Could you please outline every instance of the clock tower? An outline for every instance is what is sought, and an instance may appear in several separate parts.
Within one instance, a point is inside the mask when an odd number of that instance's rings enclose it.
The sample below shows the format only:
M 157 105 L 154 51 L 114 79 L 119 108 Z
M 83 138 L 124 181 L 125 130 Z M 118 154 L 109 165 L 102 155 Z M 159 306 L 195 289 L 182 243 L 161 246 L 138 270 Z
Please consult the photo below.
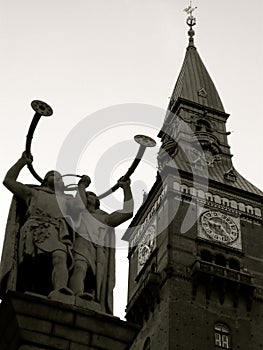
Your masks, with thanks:
M 156 181 L 123 238 L 129 242 L 129 279 L 127 313 L 127 320 L 139 324 L 141 329 L 130 350 L 171 350 L 229 349 L 254 350 L 263 349 L 262 325 L 263 321 L 263 230 L 262 209 L 263 193 L 243 177 L 239 173 L 233 166 L 226 125 L 228 117 L 214 84 L 202 61 L 194 44 L 194 9 L 189 6 L 187 22 L 189 29 L 189 42 L 183 64 L 168 107 L 163 126 L 159 133 L 162 145 L 158 154 L 158 170 Z

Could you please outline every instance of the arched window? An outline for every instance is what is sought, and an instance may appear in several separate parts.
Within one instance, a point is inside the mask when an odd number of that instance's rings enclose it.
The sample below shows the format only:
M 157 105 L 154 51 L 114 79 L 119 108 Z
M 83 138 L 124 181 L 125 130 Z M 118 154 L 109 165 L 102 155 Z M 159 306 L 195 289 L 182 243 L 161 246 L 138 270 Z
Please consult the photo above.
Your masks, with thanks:
M 255 215 L 261 217 L 262 216 L 261 211 L 259 208 L 255 208 Z
M 211 125 L 205 120 L 201 119 L 197 121 L 196 126 L 196 132 L 212 132 L 212 130 Z
M 215 258 L 215 264 L 218 265 L 225 267 L 226 265 L 226 260 L 224 256 L 225 255 L 219 254 L 217 254 Z
M 143 350 L 150 350 L 150 337 L 147 337 L 144 343 Z
M 213 195 L 210 193 L 205 193 L 206 200 L 209 201 L 213 201 Z
M 226 198 L 222 198 L 222 204 L 226 206 L 229 206 L 229 200 Z
M 181 188 L 181 192 L 187 194 L 188 194 L 188 190 L 189 191 L 187 186 L 186 185 L 182 185 Z
M 238 260 L 234 259 L 230 258 L 232 259 L 229 259 L 229 268 L 235 270 L 239 271 L 240 269 L 240 264 Z
M 204 191 L 200 190 L 198 190 L 198 197 L 202 199 L 205 199 L 205 195 Z
M 221 197 L 219 195 L 215 195 L 214 198 L 215 203 L 221 204 Z
M 238 209 L 241 211 L 245 212 L 246 210 L 245 211 L 245 207 L 244 203 L 238 203 Z
M 247 204 L 246 209 L 249 214 L 253 214 L 254 212 L 253 207 L 249 205 L 248 206 Z
M 212 262 L 212 256 L 210 251 L 208 250 L 202 250 L 201 253 L 201 260 L 209 262 Z
M 238 207 L 237 202 L 233 200 L 230 201 L 230 206 L 235 209 L 239 208 Z
M 214 327 L 214 335 L 215 345 L 217 348 L 226 349 L 231 349 L 230 338 L 230 333 L 229 329 L 226 325 L 221 323 L 217 323 Z

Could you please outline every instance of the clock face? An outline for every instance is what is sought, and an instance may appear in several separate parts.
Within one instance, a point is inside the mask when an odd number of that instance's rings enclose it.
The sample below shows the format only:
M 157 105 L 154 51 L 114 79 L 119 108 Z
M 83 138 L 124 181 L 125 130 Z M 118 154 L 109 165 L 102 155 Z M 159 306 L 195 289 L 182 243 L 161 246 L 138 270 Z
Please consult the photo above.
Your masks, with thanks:
M 237 225 L 234 220 L 230 217 L 220 212 L 216 211 L 205 211 L 201 216 L 201 225 L 206 236 L 211 239 L 224 244 L 230 244 L 238 239 L 239 235 L 239 229 Z
M 148 227 L 142 240 L 139 245 L 138 250 L 138 261 L 140 266 L 143 266 L 146 262 L 154 249 L 155 245 L 155 226 L 152 225 Z

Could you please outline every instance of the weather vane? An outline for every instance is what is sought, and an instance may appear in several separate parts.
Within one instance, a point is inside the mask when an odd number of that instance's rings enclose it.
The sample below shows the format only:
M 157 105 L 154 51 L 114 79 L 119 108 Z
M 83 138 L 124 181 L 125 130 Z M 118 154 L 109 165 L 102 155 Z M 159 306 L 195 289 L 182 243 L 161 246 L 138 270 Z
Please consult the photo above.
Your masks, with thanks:
M 196 19 L 193 15 L 193 12 L 198 8 L 196 7 L 192 7 L 192 0 L 190 0 L 190 5 L 186 8 L 184 10 L 188 15 L 187 20 L 188 21 L 186 21 L 189 26 L 192 27 L 196 24 Z

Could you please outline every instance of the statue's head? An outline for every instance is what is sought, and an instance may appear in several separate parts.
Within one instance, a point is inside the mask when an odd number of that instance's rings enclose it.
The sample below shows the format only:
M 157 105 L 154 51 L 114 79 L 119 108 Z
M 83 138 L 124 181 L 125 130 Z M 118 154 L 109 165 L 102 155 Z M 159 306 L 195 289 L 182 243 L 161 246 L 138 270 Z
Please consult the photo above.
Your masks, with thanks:
M 88 205 L 90 205 L 94 207 L 96 208 L 94 209 L 99 209 L 100 207 L 100 202 L 98 197 L 97 196 L 94 192 L 87 191 L 86 193 L 87 195 L 87 199 Z
M 53 170 L 49 171 L 48 171 L 45 176 L 41 185 L 41 186 L 48 187 L 54 190 L 59 190 L 63 191 L 64 187 L 64 183 L 62 179 L 62 175 L 57 171 Z

